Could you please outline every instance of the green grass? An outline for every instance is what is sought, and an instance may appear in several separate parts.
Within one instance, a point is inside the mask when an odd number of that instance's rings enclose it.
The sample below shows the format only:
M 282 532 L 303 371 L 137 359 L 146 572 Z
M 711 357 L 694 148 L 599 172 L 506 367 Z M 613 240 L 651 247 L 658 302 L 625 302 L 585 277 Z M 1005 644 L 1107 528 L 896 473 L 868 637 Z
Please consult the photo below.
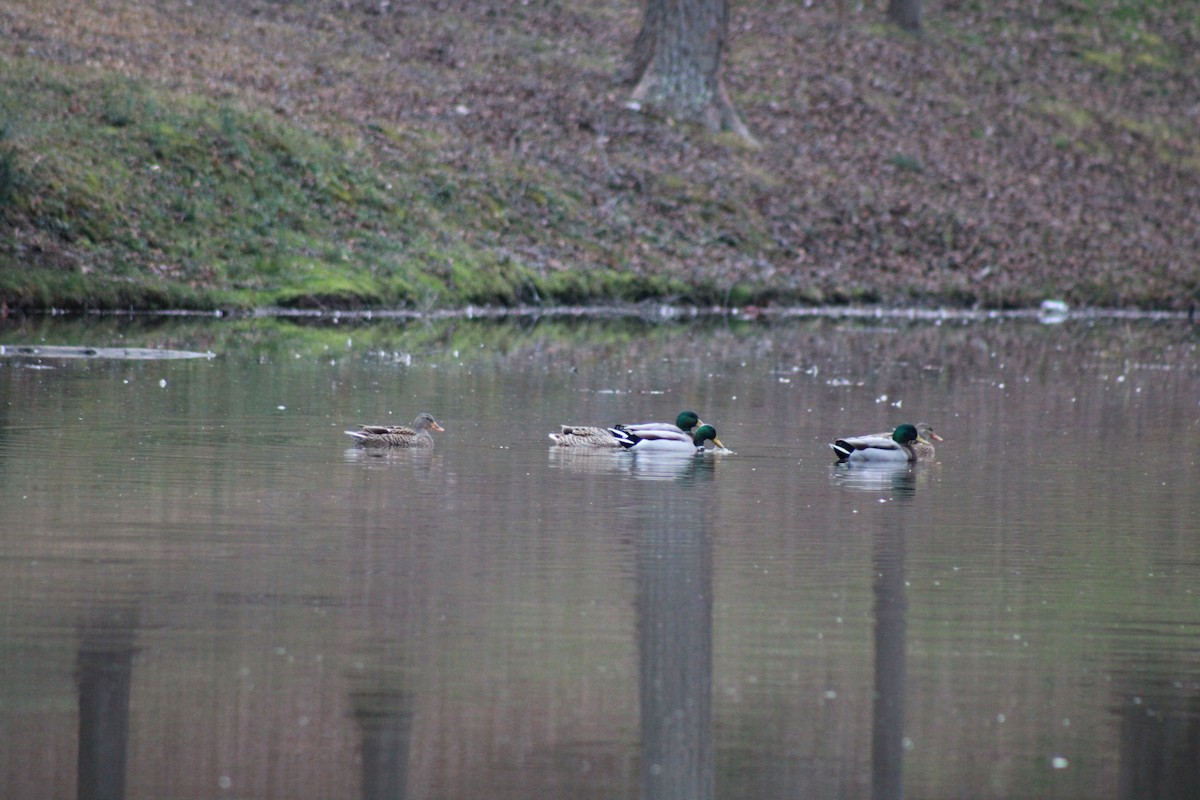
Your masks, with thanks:
M 5 225 L 23 229 L 19 241 L 0 246 L 0 300 L 25 308 L 306 307 L 393 307 L 644 299 L 669 291 L 694 292 L 663 278 L 630 275 L 613 267 L 620 259 L 594 242 L 577 190 L 531 168 L 489 161 L 484 172 L 467 174 L 439 162 L 435 141 L 378 126 L 373 131 L 388 142 L 386 161 L 358 142 L 310 132 L 268 114 L 193 96 L 173 95 L 124 78 L 93 75 L 2 55 L 0 69 L 10 78 L 0 85 L 0 203 Z M 537 240 L 547 229 L 595 254 L 596 263 L 537 270 L 489 246 L 503 235 Z

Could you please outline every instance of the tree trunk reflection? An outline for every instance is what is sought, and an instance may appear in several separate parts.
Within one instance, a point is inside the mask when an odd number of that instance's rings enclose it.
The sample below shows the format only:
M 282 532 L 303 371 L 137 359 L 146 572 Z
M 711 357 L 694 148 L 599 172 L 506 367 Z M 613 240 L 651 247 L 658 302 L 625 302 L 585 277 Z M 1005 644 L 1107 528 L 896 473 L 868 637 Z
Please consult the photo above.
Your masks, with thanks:
M 903 739 L 905 707 L 907 599 L 905 585 L 905 561 L 906 549 L 904 515 L 909 509 L 893 506 L 883 521 L 876 538 L 873 555 L 874 581 L 874 687 L 872 741 L 872 797 L 876 800 L 898 800 L 903 797 Z
M 643 800 L 703 800 L 714 797 L 714 775 L 712 745 L 712 547 L 710 527 L 698 489 L 693 485 L 673 485 L 660 492 L 646 491 L 650 498 L 638 554 L 638 598 L 637 602 L 642 744 L 641 784 Z
M 116 612 L 95 624 L 87 624 L 78 653 L 79 729 L 77 772 L 77 797 L 81 800 L 120 800 L 124 799 L 129 732 L 129 711 L 135 617 L 132 612 Z

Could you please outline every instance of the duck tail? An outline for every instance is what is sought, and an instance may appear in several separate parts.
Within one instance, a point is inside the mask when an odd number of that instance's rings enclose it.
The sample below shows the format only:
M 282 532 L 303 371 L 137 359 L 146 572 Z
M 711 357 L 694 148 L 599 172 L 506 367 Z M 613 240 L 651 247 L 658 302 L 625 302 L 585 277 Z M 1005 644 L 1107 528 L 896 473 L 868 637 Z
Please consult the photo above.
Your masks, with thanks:
M 836 455 L 839 462 L 846 461 L 854 450 L 854 448 L 844 440 L 840 439 L 829 445 Z
M 621 447 L 627 449 L 631 448 L 642 439 L 634 433 L 623 426 L 617 426 L 607 429 Z

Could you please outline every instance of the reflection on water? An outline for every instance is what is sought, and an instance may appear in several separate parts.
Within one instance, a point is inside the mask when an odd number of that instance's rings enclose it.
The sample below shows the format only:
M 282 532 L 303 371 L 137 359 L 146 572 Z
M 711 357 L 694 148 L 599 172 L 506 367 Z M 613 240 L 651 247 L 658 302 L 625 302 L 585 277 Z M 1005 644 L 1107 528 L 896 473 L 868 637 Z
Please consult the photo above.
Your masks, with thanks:
M 407 796 L 409 743 L 413 717 L 412 698 L 402 690 L 392 691 L 376 689 L 353 694 L 352 700 L 355 720 L 361 733 L 362 789 L 362 800 L 402 800 Z
M 132 663 L 134 652 L 133 639 L 137 629 L 135 612 L 127 610 L 85 620 L 78 656 L 79 718 L 77 797 L 81 800 L 122 800 L 125 796 L 125 779 L 128 746 Z
M 903 770 L 907 663 L 906 634 L 908 606 L 905 569 L 907 508 L 899 507 L 883 518 L 875 536 L 872 553 L 874 608 L 874 692 L 872 728 L 872 800 L 898 800 L 903 797 Z
M 712 569 L 711 514 L 705 512 L 706 481 L 652 495 L 645 503 L 637 552 L 637 614 L 641 748 L 641 795 L 644 800 L 707 800 L 714 796 L 712 708 Z
M 693 479 L 699 476 L 710 477 L 717 469 L 720 461 L 725 455 L 711 452 L 697 456 L 690 454 L 593 450 L 552 447 L 548 449 L 550 467 L 567 471 L 622 475 L 649 481 L 676 481 Z
M 0 334 L 3 343 L 216 352 L 215 359 L 56 358 L 38 354 L 0 358 L 0 562 L 2 797 L 510 798 L 713 797 L 1193 797 L 1197 792 L 1200 587 L 1200 362 L 1196 329 L 1159 323 L 814 320 L 651 325 L 639 320 L 342 324 L 316 321 L 127 322 L 27 321 Z M 694 406 L 738 452 L 679 458 L 547 448 L 545 433 L 558 419 L 666 419 Z M 884 430 L 902 418 L 930 420 L 944 437 L 936 464 L 834 467 L 826 443 L 840 430 Z M 408 421 L 417 409 L 433 408 L 447 429 L 431 452 L 348 449 L 341 430 L 359 419 Z
M 890 491 L 898 495 L 910 495 L 916 491 L 918 474 L 927 469 L 933 469 L 932 465 L 923 464 L 917 465 L 905 463 L 896 464 L 880 463 L 857 463 L 843 462 L 830 466 L 831 481 L 835 485 L 847 489 L 867 491 L 871 492 Z
M 1124 688 L 1124 696 L 1118 696 L 1117 712 L 1120 718 L 1120 771 L 1118 797 L 1124 800 L 1139 798 L 1200 798 L 1200 769 L 1197 765 L 1200 754 L 1200 687 L 1195 685 L 1183 690 L 1177 681 Z

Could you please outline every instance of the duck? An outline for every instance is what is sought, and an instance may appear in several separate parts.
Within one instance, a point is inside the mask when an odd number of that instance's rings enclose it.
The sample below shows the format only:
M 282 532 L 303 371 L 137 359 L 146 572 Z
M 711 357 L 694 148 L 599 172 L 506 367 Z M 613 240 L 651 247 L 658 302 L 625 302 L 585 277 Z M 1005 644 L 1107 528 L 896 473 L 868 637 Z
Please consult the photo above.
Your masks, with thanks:
M 557 447 L 569 447 L 599 449 L 619 449 L 623 447 L 610 428 L 598 426 L 560 425 L 560 432 L 547 434 Z M 614 428 L 636 433 L 642 431 L 646 432 L 657 431 L 687 435 L 703 423 L 695 411 L 686 410 L 679 413 L 674 423 L 656 422 L 618 425 Z
M 902 423 L 891 432 L 861 436 L 841 438 L 830 444 L 840 462 L 865 463 L 899 463 L 933 459 L 935 446 L 922 435 L 922 431 L 934 440 L 942 440 L 927 423 Z
M 359 431 L 346 430 L 346 434 L 354 438 L 356 445 L 366 447 L 429 448 L 434 447 L 434 439 L 429 431 L 444 432 L 444 428 L 438 424 L 434 417 L 429 412 L 422 412 L 415 419 L 411 427 L 401 426 L 361 425 Z
M 618 426 L 607 430 L 623 449 L 636 452 L 698 454 L 705 450 L 705 442 L 712 441 L 716 448 L 726 449 L 717 437 L 716 429 L 711 425 L 702 424 L 692 433 L 671 430 L 664 428 L 640 428 L 634 429 Z
M 935 450 L 934 441 L 940 442 L 944 439 L 935 432 L 931 424 L 924 422 L 917 422 L 915 426 L 918 436 L 917 440 L 911 444 L 918 461 L 932 461 L 935 456 Z M 871 435 L 877 437 L 889 438 L 894 435 L 894 431 L 890 432 L 887 431 Z

